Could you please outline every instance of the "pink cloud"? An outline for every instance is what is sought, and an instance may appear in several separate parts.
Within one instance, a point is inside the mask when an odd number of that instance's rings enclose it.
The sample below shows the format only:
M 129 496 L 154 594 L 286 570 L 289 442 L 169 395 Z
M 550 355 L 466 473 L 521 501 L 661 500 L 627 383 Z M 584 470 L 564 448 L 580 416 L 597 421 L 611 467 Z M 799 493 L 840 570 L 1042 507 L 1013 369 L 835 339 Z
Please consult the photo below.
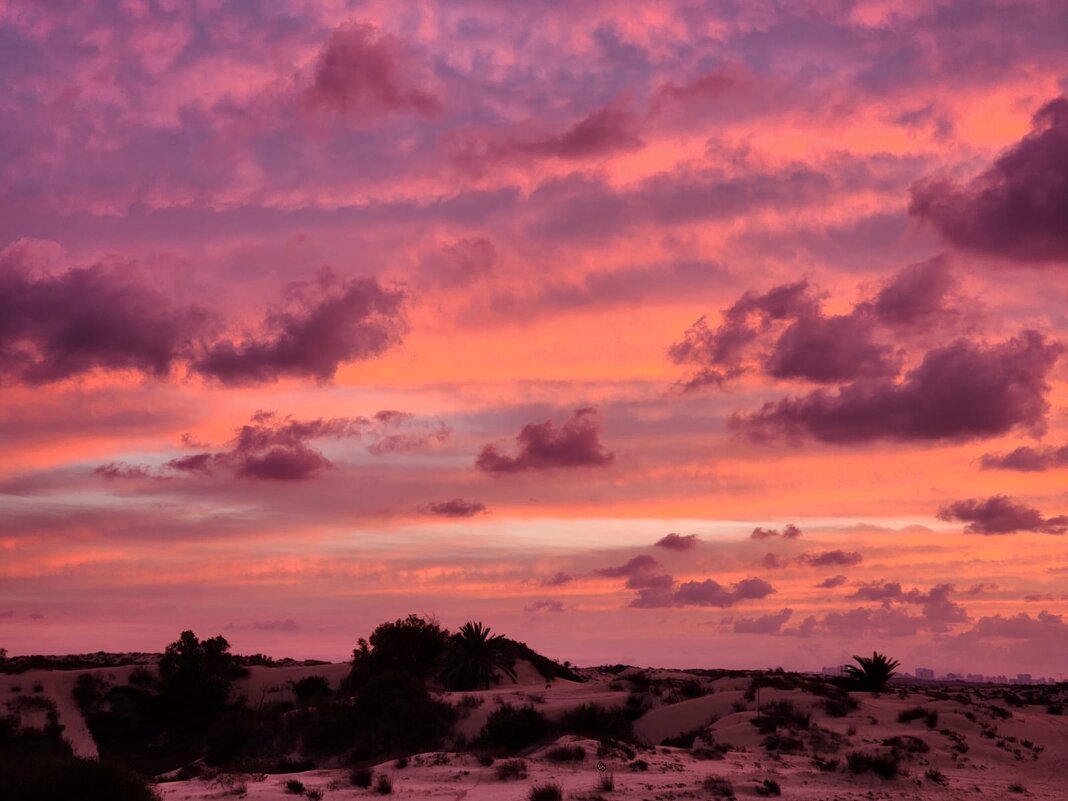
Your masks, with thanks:
M 525 425 L 516 438 L 516 454 L 512 456 L 501 454 L 495 445 L 486 445 L 479 454 L 475 464 L 480 470 L 493 474 L 504 474 L 535 470 L 609 465 L 613 460 L 615 455 L 605 450 L 600 441 L 600 427 L 596 410 L 592 408 L 584 408 L 576 410 L 558 430 L 551 420 L 544 423 Z

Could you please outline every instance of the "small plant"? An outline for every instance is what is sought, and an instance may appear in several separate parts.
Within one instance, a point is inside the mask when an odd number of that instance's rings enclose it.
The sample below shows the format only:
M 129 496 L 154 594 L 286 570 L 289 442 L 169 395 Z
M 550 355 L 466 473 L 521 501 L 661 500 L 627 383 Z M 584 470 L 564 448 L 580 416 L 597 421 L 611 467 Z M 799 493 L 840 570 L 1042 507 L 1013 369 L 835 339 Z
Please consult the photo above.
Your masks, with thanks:
M 32 689 L 34 693 L 42 693 L 44 689 L 43 685 L 40 681 L 36 681 L 33 685 Z
M 480 765 L 484 767 L 492 766 L 495 760 L 494 758 L 490 753 L 482 752 L 477 755 L 477 760 Z
M 755 788 L 756 795 L 764 797 L 776 797 L 781 795 L 781 787 L 777 781 L 770 779 L 765 779 L 762 783 Z
M 948 779 L 942 772 L 933 768 L 931 768 L 926 771 L 925 776 L 928 780 L 936 784 L 943 785 L 943 786 L 948 784 Z
M 306 789 L 304 785 L 301 781 L 294 779 L 286 780 L 284 787 L 287 794 L 298 795 L 303 795 Z
M 305 797 L 311 801 L 320 801 L 323 797 L 323 791 L 319 789 L 310 789 L 306 791 Z
M 722 777 L 710 776 L 705 779 L 702 784 L 703 789 L 708 792 L 717 797 L 734 797 L 733 784 L 727 779 Z
M 383 795 L 391 794 L 393 791 L 393 780 L 388 774 L 378 774 L 375 786 L 375 790 L 378 794 Z
M 352 785 L 356 787 L 364 788 L 368 788 L 372 785 L 373 774 L 372 769 L 365 767 L 359 767 L 352 770 L 349 777 Z
M 585 750 L 580 746 L 575 745 L 571 746 L 565 745 L 550 748 L 545 754 L 546 759 L 552 762 L 576 762 L 583 761 L 586 756 Z
M 648 771 L 649 767 L 648 763 L 644 760 L 640 759 L 635 759 L 629 766 L 630 770 L 635 771 Z
M 611 792 L 615 790 L 614 773 L 610 772 L 606 772 L 601 775 L 600 780 L 598 785 L 598 789 L 605 792 Z
M 528 796 L 529 801 L 562 801 L 563 797 L 563 792 L 560 785 L 556 783 L 549 783 L 542 785 L 534 785 L 531 789 Z
M 870 771 L 883 778 L 892 779 L 898 775 L 900 764 L 900 758 L 896 753 L 878 754 L 867 752 L 852 752 L 847 757 L 847 761 L 850 772 L 858 774 Z
M 938 721 L 938 711 L 928 709 L 918 706 L 901 711 L 898 716 L 897 720 L 901 723 L 905 723 L 919 719 L 923 719 L 929 728 L 936 728 Z
M 404 769 L 408 767 L 409 761 L 408 756 L 401 756 L 396 759 L 394 764 L 397 769 Z
M 1026 788 L 1023 784 L 1018 782 L 1014 782 L 1007 787 L 1008 791 L 1014 793 L 1023 794 L 1028 792 Z
M 526 778 L 527 774 L 527 766 L 525 761 L 520 759 L 512 759 L 500 762 L 496 765 L 495 772 L 496 778 L 501 781 L 517 780 Z
M 817 757 L 813 759 L 813 764 L 822 772 L 836 772 L 839 768 L 841 764 L 840 760 L 836 758 L 830 759 L 825 759 Z

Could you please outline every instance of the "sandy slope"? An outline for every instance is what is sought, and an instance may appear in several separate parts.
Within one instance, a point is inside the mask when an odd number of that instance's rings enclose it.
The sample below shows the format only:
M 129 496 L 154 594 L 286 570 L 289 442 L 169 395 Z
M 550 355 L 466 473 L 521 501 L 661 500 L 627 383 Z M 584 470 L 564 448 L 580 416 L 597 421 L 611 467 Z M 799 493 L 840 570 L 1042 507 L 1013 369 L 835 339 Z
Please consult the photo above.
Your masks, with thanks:
M 661 670 L 647 675 L 667 683 L 647 694 L 654 707 L 635 722 L 635 733 L 650 746 L 636 754 L 650 769 L 636 773 L 622 754 L 602 759 L 617 781 L 614 792 L 601 792 L 605 799 L 657 799 L 712 798 L 700 785 L 707 776 L 729 777 L 739 798 L 756 798 L 756 784 L 768 777 L 783 786 L 783 798 L 816 800 L 896 798 L 937 799 L 1065 798 L 1063 777 L 1068 774 L 1068 717 L 1050 715 L 1041 706 L 1012 707 L 1010 718 L 995 714 L 979 691 L 955 689 L 963 700 L 933 700 L 918 689 L 880 695 L 854 694 L 861 707 L 844 717 L 829 717 L 822 707 L 822 699 L 801 690 L 761 689 L 761 704 L 788 699 L 797 709 L 811 712 L 814 736 L 839 743 L 833 756 L 841 760 L 852 750 L 883 750 L 882 740 L 892 737 L 919 737 L 931 750 L 905 759 L 901 778 L 886 781 L 871 774 L 820 771 L 810 756 L 769 753 L 762 745 L 764 737 L 753 725 L 754 703 L 745 699 L 746 678 L 701 680 L 703 696 L 683 700 L 671 694 L 672 682 L 692 680 L 690 675 Z M 564 737 L 583 746 L 588 756 L 581 764 L 556 764 L 544 758 L 544 747 L 525 755 L 530 775 L 521 781 L 499 782 L 492 767 L 483 767 L 469 754 L 430 754 L 413 757 L 404 770 L 388 762 L 375 769 L 395 778 L 395 796 L 416 799 L 483 799 L 500 801 L 524 799 L 532 783 L 559 781 L 568 799 L 595 799 L 599 778 L 596 742 Z M 552 718 L 583 703 L 623 706 L 632 689 L 626 676 L 587 671 L 588 682 L 546 681 L 528 665 L 520 665 L 518 680 L 482 692 L 446 694 L 445 699 L 457 704 L 466 695 L 477 699 L 457 726 L 458 732 L 473 738 L 499 703 L 530 704 Z M 346 771 L 319 770 L 287 775 L 229 776 L 159 784 L 164 799 L 200 799 L 238 797 L 253 799 L 293 799 L 284 789 L 285 780 L 297 778 L 308 788 L 322 789 L 326 799 L 370 798 L 375 792 L 350 787 Z M 126 682 L 132 666 L 78 671 L 33 671 L 17 676 L 0 676 L 0 700 L 13 700 L 22 695 L 38 695 L 54 700 L 67 739 L 81 756 L 95 756 L 96 748 L 72 697 L 73 685 L 81 673 L 95 673 L 114 685 Z M 251 703 L 291 698 L 290 683 L 308 675 L 323 675 L 336 687 L 350 667 L 346 663 L 309 667 L 255 668 L 235 689 Z M 731 747 L 723 759 L 703 759 L 689 749 L 656 746 L 661 740 L 703 728 L 705 740 Z M 939 713 L 933 729 L 920 720 L 898 723 L 898 713 L 916 705 Z M 949 783 L 943 787 L 925 779 L 927 769 L 942 771 Z M 1027 787 L 1027 796 L 1008 792 L 1015 781 Z

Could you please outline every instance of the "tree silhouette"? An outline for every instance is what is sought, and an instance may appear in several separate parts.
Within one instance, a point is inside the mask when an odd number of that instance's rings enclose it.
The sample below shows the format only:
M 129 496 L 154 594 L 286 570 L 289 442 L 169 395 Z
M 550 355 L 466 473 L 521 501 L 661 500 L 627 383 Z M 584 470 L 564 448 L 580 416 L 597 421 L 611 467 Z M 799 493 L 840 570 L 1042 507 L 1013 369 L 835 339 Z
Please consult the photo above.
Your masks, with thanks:
M 495 680 L 497 670 L 501 671 L 515 682 L 516 674 L 514 669 L 515 657 L 511 651 L 510 642 L 502 635 L 495 635 L 480 622 L 467 622 L 450 639 L 445 652 L 442 680 L 450 690 L 464 690 L 485 689 Z
M 859 685 L 860 689 L 876 692 L 880 691 L 896 673 L 896 669 L 900 664 L 898 660 L 893 660 L 882 654 L 873 651 L 872 657 L 853 656 L 853 660 L 858 663 L 859 667 L 850 665 L 846 667 L 847 674 Z
M 203 732 L 226 705 L 233 681 L 249 673 L 229 651 L 230 645 L 223 637 L 218 636 L 200 641 L 192 631 L 183 631 L 177 641 L 168 645 L 159 663 L 161 701 L 170 720 L 176 725 L 191 732 Z
M 352 670 L 345 684 L 346 689 L 359 689 L 374 677 L 388 673 L 409 675 L 423 681 L 431 677 L 437 668 L 449 637 L 448 631 L 442 628 L 432 619 L 425 619 L 415 615 L 410 615 L 406 618 L 378 625 L 367 640 L 360 638 L 353 653 Z

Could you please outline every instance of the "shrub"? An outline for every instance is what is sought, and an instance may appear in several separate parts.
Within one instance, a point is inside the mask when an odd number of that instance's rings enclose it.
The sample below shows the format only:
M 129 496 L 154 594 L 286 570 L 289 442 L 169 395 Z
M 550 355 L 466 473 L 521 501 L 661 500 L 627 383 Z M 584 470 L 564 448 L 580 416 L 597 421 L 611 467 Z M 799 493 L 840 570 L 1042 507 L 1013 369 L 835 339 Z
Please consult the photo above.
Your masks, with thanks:
M 495 760 L 491 754 L 484 752 L 482 752 L 477 755 L 477 761 L 481 766 L 486 767 L 493 765 Z
M 846 699 L 832 698 L 828 698 L 822 701 L 822 705 L 828 716 L 838 718 L 847 716 L 849 712 L 858 708 L 858 703 L 848 695 Z
M 905 723 L 920 719 L 924 719 L 926 724 L 929 728 L 935 728 L 938 721 L 938 711 L 931 710 L 918 706 L 901 711 L 897 717 L 898 722 Z
M 812 721 L 809 713 L 800 711 L 789 700 L 782 700 L 765 706 L 760 715 L 754 718 L 751 722 L 760 732 L 765 734 L 775 731 L 778 727 L 807 729 Z
M 597 704 L 587 703 L 566 712 L 559 720 L 559 726 L 561 731 L 599 740 L 616 740 L 634 742 L 634 731 L 629 715 L 618 709 L 609 709 Z
M 575 745 L 561 745 L 549 749 L 545 754 L 545 758 L 553 762 L 574 762 L 583 761 L 586 756 L 586 752 L 581 746 Z
M 308 771 L 315 768 L 315 762 L 307 759 L 295 759 L 287 757 L 281 757 L 275 764 L 274 773 L 294 773 Z
M 648 763 L 644 760 L 638 759 L 630 763 L 629 768 L 633 771 L 648 771 L 649 767 Z
M 930 767 L 925 773 L 925 777 L 930 781 L 936 784 L 943 785 L 948 785 L 948 778 L 940 771 Z
M 1063 715 L 1063 704 L 1059 703 L 1050 703 L 1047 707 L 1047 713 L 1051 715 L 1056 715 L 1058 716 Z
M 426 620 L 415 615 L 410 615 L 406 618 L 379 625 L 366 641 L 361 638 L 353 654 L 352 669 L 346 683 L 347 687 L 360 688 L 367 684 L 374 676 L 384 674 L 405 674 L 421 680 L 429 679 L 436 670 L 449 638 L 449 633 L 432 620 Z
M 229 651 L 230 645 L 223 637 L 219 636 L 200 641 L 192 631 L 184 631 L 177 641 L 168 645 L 159 663 L 160 685 L 160 700 L 171 724 L 187 732 L 202 734 L 226 706 L 233 681 L 249 673 Z
M 306 798 L 310 801 L 320 801 L 323 797 L 323 791 L 319 789 L 310 789 L 306 791 Z
M 351 784 L 356 787 L 364 788 L 368 788 L 372 785 L 373 774 L 372 769 L 365 767 L 359 767 L 351 770 L 349 776 Z
M 773 797 L 781 796 L 781 787 L 777 781 L 770 779 L 766 779 L 754 789 L 758 796 L 769 797 Z
M 298 703 L 305 704 L 318 698 L 329 697 L 332 693 L 328 680 L 324 676 L 318 675 L 311 675 L 303 678 L 293 683 L 292 689 L 297 699 Z
M 920 754 L 930 752 L 930 746 L 923 740 L 917 737 L 906 735 L 904 736 L 896 736 L 882 740 L 882 744 L 896 748 L 908 754 Z
M 708 792 L 717 797 L 731 797 L 734 795 L 733 784 L 727 779 L 722 777 L 710 776 L 705 779 L 702 784 L 703 789 Z
M 526 778 L 527 774 L 527 766 L 525 761 L 520 759 L 512 759 L 498 763 L 495 769 L 495 775 L 498 780 L 503 781 L 517 780 Z
M 1021 793 L 1019 794 L 1027 793 L 1027 789 L 1023 784 L 1018 782 L 1014 782 L 1007 787 L 1008 791 L 1014 793 Z
M 43 685 L 40 681 L 36 681 L 33 685 L 32 689 L 34 693 L 42 693 L 44 689 Z
M 151 688 L 155 686 L 157 682 L 157 676 L 152 671 L 145 667 L 139 666 L 132 671 L 128 678 L 128 684 L 136 687 L 147 688 Z
M 817 757 L 812 760 L 814 765 L 822 772 L 836 772 L 839 768 L 841 763 L 839 759 L 825 759 Z
M 301 781 L 294 779 L 290 779 L 285 782 L 284 787 L 286 793 L 294 795 L 303 795 L 306 789 L 304 785 Z
M 804 752 L 804 744 L 801 739 L 788 735 L 773 733 L 764 738 L 761 745 L 768 751 L 792 754 Z
M 532 787 L 528 795 L 529 801 L 562 801 L 563 797 L 563 792 L 561 786 L 556 783 L 549 783 L 541 785 L 536 785 Z
M 890 779 L 894 778 L 898 775 L 900 764 L 900 757 L 894 753 L 879 754 L 868 752 L 851 752 L 846 759 L 850 772 L 858 774 L 870 771 L 883 778 Z
M 404 769 L 408 767 L 409 761 L 408 756 L 401 756 L 396 759 L 394 764 L 397 769 Z
M 375 790 L 378 794 L 385 795 L 393 793 L 393 780 L 388 774 L 378 774 L 375 786 Z
M 489 717 L 478 738 L 479 746 L 500 750 L 507 753 L 513 753 L 543 741 L 549 737 L 551 730 L 550 722 L 542 713 L 529 706 L 516 708 L 508 704 L 501 704 Z
M 611 792 L 615 790 L 614 773 L 608 772 L 601 773 L 601 776 L 598 785 L 598 789 L 605 792 Z

